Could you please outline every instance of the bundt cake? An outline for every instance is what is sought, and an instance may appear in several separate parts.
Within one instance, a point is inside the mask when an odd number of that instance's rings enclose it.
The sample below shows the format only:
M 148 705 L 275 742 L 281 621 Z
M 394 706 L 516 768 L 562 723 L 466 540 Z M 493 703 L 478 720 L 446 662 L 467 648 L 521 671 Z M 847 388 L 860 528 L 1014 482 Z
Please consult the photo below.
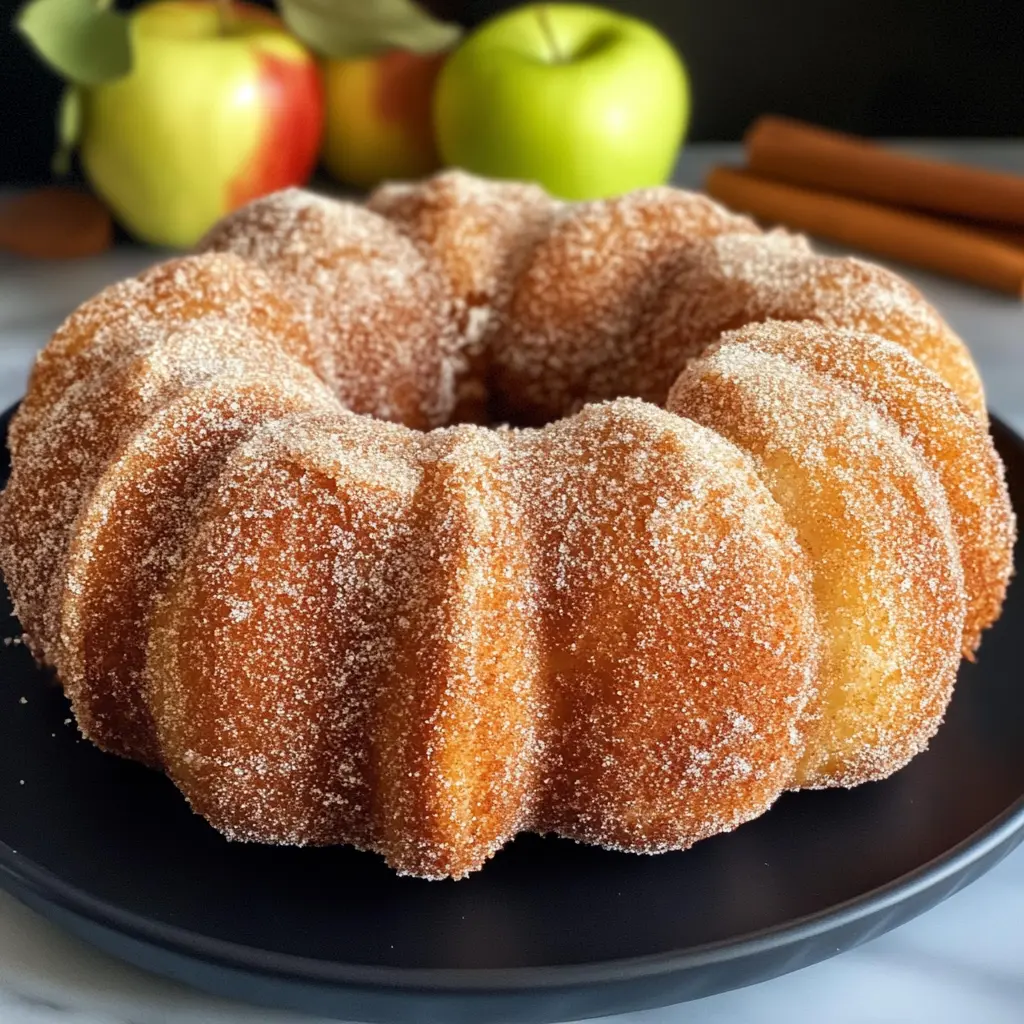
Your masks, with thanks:
M 57 670 L 83 734 L 105 749 L 165 770 L 199 813 L 232 839 L 291 844 L 351 844 L 381 853 L 396 871 L 431 878 L 465 876 L 523 829 L 641 853 L 679 849 L 763 813 L 784 789 L 851 785 L 887 776 L 923 749 L 942 720 L 958 667 L 1002 610 L 1015 527 L 975 368 L 963 344 L 916 290 L 888 271 L 851 259 L 816 256 L 802 238 L 760 229 L 701 196 L 664 188 L 591 203 L 562 205 L 534 186 L 482 181 L 457 172 L 378 190 L 364 208 L 292 190 L 258 200 L 217 225 L 196 253 L 106 289 L 71 315 L 40 356 L 10 434 L 13 471 L 0 505 L 0 562 L 33 654 Z

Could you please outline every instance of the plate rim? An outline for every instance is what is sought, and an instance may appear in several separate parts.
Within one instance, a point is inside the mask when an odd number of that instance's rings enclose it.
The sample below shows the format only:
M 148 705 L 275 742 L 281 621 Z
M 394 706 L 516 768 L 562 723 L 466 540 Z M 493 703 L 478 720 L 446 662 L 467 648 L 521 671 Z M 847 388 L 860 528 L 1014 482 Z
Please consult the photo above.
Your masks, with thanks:
M 882 912 L 941 885 L 947 879 L 964 874 L 975 863 L 1002 849 L 1000 860 L 1024 838 L 1024 792 L 998 814 L 951 847 L 904 875 L 819 911 L 747 933 L 691 947 L 636 956 L 567 964 L 518 967 L 453 968 L 405 967 L 331 961 L 265 949 L 207 935 L 142 915 L 97 897 L 18 852 L 0 839 L 0 885 L 17 898 L 26 889 L 38 899 L 87 921 L 148 946 L 229 969 L 332 987 L 441 995 L 525 992 L 643 980 L 752 957 L 762 952 L 792 946 Z M 990 413 L 990 431 L 1024 454 L 1024 438 L 1000 418 Z M 6 442 L 7 427 L 20 402 L 0 414 L 0 440 Z
M 1024 793 L 1005 810 L 951 848 L 907 874 L 829 908 L 747 934 L 685 949 L 575 964 L 493 968 L 412 968 L 328 961 L 264 949 L 206 935 L 146 917 L 93 896 L 0 842 L 0 884 L 16 897 L 23 886 L 41 900 L 126 937 L 163 950 L 227 968 L 336 987 L 452 994 L 462 992 L 518 992 L 641 980 L 755 956 L 762 952 L 797 944 L 896 906 L 966 871 L 974 863 L 1005 846 L 1004 856 L 1024 837 Z

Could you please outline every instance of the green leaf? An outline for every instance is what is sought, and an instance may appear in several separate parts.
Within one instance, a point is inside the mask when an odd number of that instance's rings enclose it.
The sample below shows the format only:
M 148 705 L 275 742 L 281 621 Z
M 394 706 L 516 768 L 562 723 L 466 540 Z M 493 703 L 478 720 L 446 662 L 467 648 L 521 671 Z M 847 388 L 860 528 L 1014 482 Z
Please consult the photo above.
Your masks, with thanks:
M 288 27 L 313 50 L 330 57 L 345 58 L 366 56 L 390 49 L 402 49 L 420 53 L 430 53 L 449 48 L 462 33 L 458 26 L 437 20 L 413 0 L 278 0 L 278 6 Z
M 131 70 L 131 50 L 129 20 L 125 15 L 109 10 L 101 0 L 32 0 L 19 11 L 15 21 L 16 28 L 27 40 L 45 62 L 67 80 L 78 85 L 93 85 L 123 76 Z
M 58 106 L 56 125 L 56 146 L 51 166 L 54 176 L 65 177 L 70 171 L 71 156 L 78 143 L 81 133 L 83 113 L 83 102 L 82 87 L 68 84 L 63 91 Z

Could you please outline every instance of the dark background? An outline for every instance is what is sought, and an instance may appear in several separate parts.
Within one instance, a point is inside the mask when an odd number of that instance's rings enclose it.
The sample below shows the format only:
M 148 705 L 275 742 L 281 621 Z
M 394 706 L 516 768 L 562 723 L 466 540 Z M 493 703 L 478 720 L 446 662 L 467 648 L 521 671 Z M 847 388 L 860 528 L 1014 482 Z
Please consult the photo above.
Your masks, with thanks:
M 863 134 L 917 136 L 1024 136 L 1024 3 L 1020 0 L 747 0 L 610 0 L 607 6 L 629 11 L 660 26 L 678 44 L 690 70 L 695 100 L 690 139 L 736 139 L 755 115 L 767 111 L 787 113 Z M 0 1 L 0 182 L 38 181 L 47 177 L 53 137 L 53 114 L 61 84 L 39 64 L 8 26 L 21 0 Z M 485 0 L 431 0 L 429 7 L 469 26 L 512 4 Z

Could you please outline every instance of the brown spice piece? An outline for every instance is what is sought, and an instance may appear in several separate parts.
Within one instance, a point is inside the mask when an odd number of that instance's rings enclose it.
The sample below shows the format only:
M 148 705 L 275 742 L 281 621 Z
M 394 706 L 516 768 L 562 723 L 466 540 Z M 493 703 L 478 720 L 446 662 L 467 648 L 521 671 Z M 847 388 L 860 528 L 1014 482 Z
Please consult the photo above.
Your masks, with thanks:
M 1011 227 L 991 224 L 983 222 L 957 218 L 949 218 L 948 223 L 979 232 L 997 241 L 1024 250 L 1024 228 Z
M 0 249 L 24 256 L 45 259 L 66 259 L 99 254 L 111 246 L 113 234 L 112 218 L 106 207 L 94 196 L 73 189 L 61 187 L 45 187 L 15 196 L 0 205 Z
M 999 224 L 1024 226 L 1024 176 L 927 159 L 891 151 L 869 141 L 781 117 L 767 116 L 758 119 L 746 134 L 744 141 L 749 168 L 757 174 L 795 184 L 886 203 Z
M 734 209 L 767 222 L 776 223 L 892 259 L 898 260 L 1019 297 L 1024 296 L 1024 251 L 982 233 L 938 219 L 846 197 L 772 181 L 745 170 L 717 167 L 710 172 L 704 187 L 712 197 Z

